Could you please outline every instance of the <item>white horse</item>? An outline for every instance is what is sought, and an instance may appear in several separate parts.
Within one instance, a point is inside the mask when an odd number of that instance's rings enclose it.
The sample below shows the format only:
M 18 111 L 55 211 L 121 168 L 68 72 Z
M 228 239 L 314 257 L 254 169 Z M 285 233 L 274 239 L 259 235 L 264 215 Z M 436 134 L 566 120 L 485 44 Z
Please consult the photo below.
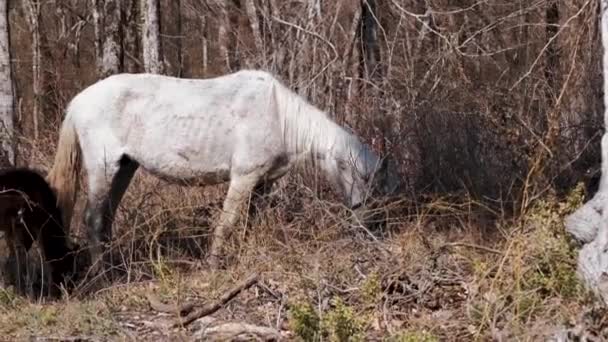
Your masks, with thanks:
M 95 83 L 76 95 L 69 105 L 60 133 L 57 154 L 47 179 L 57 193 L 59 205 L 65 214 L 64 221 L 69 226 L 76 196 L 81 158 L 88 177 L 88 195 L 84 221 L 90 246 L 91 259 L 95 266 L 100 261 L 101 245 L 111 241 L 111 226 L 117 207 L 138 166 L 163 179 L 206 185 L 229 182 L 229 188 L 211 244 L 209 264 L 216 269 L 227 229 L 236 223 L 238 212 L 248 201 L 252 192 L 263 192 L 294 165 L 308 162 L 324 171 L 328 179 L 344 196 L 346 205 L 354 209 L 363 205 L 373 188 L 388 193 L 395 191 L 399 183 L 393 170 L 356 137 L 332 121 L 327 115 L 287 88 L 271 75 L 262 71 L 245 70 L 212 79 L 183 79 L 152 74 L 117 74 Z

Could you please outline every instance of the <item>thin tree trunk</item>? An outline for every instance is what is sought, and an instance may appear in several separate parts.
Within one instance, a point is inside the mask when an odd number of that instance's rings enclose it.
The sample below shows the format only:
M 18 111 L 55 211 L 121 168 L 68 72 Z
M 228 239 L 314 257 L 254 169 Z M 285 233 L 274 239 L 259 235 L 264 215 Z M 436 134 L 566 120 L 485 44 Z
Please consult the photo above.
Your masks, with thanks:
M 161 29 L 160 24 L 160 8 L 158 0 L 142 0 L 142 13 L 144 17 L 144 25 L 142 41 L 144 66 L 145 72 L 159 74 L 163 73 L 163 61 L 162 46 L 160 36 Z
M 123 5 L 124 13 L 123 17 L 124 21 L 123 46 L 122 48 L 123 52 L 123 65 L 126 72 L 134 73 L 140 71 L 140 63 L 138 59 L 140 48 L 140 39 L 138 33 L 138 28 L 137 19 L 139 18 L 140 8 L 139 0 L 123 0 Z
M 362 10 L 360 6 L 357 6 L 354 13 L 348 35 L 349 48 L 343 57 L 343 71 L 345 75 L 349 75 L 349 81 L 345 84 L 346 90 L 346 100 L 343 120 L 352 125 L 355 121 L 353 106 L 353 99 L 358 97 L 358 78 L 360 78 L 360 58 L 359 53 L 360 53 L 358 41 L 359 37 L 358 30 L 360 30 Z
M 173 7 L 174 5 L 173 12 L 176 22 L 176 27 L 177 31 L 176 36 L 178 37 L 176 42 L 177 56 L 177 65 L 178 63 L 177 72 L 177 77 L 181 77 L 183 73 L 183 63 L 182 40 L 182 25 L 181 4 L 181 0 L 173 0 Z
M 376 15 L 377 11 L 376 0 L 364 0 L 362 3 L 362 44 L 364 56 L 364 64 L 367 76 L 370 80 L 378 73 L 377 69 L 380 61 L 380 49 L 378 44 L 377 31 L 377 19 Z
M 96 53 L 97 73 L 100 78 L 104 78 L 110 75 L 118 73 L 122 70 L 122 51 L 121 18 L 121 0 L 92 0 L 93 4 L 93 14 L 95 33 L 95 47 Z
M 32 122 L 34 139 L 37 140 L 39 135 L 39 127 L 40 105 L 42 97 L 42 91 L 43 77 L 41 65 L 42 61 L 41 54 L 41 44 L 40 29 L 39 25 L 40 21 L 40 4 L 39 0 L 23 0 L 22 5 L 30 30 L 32 41 L 32 84 L 34 96 L 33 103 Z
M 586 285 L 594 291 L 608 304 L 608 133 L 604 133 L 601 142 L 601 175 L 599 189 L 593 198 L 571 215 L 567 217 L 565 221 L 566 229 L 576 238 L 586 243 L 579 253 L 578 270 Z M 606 0 L 601 0 L 601 37 L 603 49 L 603 77 L 604 99 L 604 121 L 605 129 L 608 128 L 608 13 Z
M 243 7 L 245 8 L 248 18 L 254 40 L 255 47 L 256 53 L 262 55 L 264 49 L 261 35 L 259 22 L 256 9 L 255 2 L 254 0 L 243 0 Z
M 224 62 L 225 63 L 226 71 L 231 71 L 231 66 L 228 45 L 229 47 L 228 34 L 230 27 L 230 22 L 226 8 L 225 0 L 217 0 L 216 4 L 219 10 L 219 17 L 220 17 L 218 25 L 218 43 L 219 47 L 220 55 Z
M 14 93 L 12 72 L 11 67 L 9 29 L 8 16 L 9 18 L 8 0 L 0 0 L 0 126 L 0 167 L 15 166 L 15 160 L 14 121 Z
M 207 13 L 200 15 L 200 23 L 201 27 L 200 29 L 201 33 L 202 47 L 202 62 L 203 74 L 207 76 L 208 70 L 208 31 L 209 33 L 207 22 Z
M 547 53 L 547 65 L 545 69 L 545 76 L 551 89 L 556 93 L 559 92 L 558 76 L 560 68 L 559 55 L 556 42 L 548 46 Z M 547 25 L 546 30 L 547 40 L 552 39 L 558 33 L 559 17 L 559 10 L 557 0 L 549 3 L 546 12 L 546 21 Z

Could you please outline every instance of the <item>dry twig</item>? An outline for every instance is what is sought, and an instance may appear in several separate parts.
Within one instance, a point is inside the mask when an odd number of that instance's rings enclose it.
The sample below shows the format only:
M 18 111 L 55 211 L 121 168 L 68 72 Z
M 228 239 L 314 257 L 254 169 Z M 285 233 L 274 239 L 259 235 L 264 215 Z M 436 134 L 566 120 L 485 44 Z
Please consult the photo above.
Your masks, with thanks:
M 186 303 L 180 306 L 173 304 L 166 304 L 160 301 L 158 297 L 152 294 L 146 294 L 146 296 L 152 309 L 160 312 L 169 313 L 177 313 L 181 316 L 185 315 L 191 312 L 195 308 L 195 304 L 190 302 L 191 303 Z
M 218 300 L 202 307 L 197 309 L 189 314 L 183 319 L 174 324 L 174 328 L 175 327 L 185 326 L 200 318 L 211 314 L 215 312 L 241 292 L 247 289 L 257 283 L 258 279 L 258 274 L 254 273 L 231 289 L 223 294 Z

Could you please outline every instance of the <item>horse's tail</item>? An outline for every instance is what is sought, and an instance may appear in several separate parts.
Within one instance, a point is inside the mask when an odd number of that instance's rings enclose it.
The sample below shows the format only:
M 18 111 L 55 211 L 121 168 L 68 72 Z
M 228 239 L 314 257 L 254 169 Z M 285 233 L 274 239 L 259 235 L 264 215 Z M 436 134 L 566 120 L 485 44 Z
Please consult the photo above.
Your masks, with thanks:
M 57 205 L 61 211 L 62 215 L 62 219 L 66 232 L 68 234 L 79 185 L 79 175 L 81 167 L 81 151 L 78 138 L 69 110 L 61 127 L 57 149 L 53 165 L 46 178 L 57 197 Z

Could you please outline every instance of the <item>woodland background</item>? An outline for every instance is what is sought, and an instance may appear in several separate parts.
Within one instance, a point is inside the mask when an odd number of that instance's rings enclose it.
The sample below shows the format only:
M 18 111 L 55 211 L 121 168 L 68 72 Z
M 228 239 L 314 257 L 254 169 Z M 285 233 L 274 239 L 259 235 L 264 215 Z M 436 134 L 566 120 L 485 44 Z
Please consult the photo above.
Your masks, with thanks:
M 312 195 L 310 184 L 294 175 L 273 195 L 281 200 L 241 240 L 233 275 L 252 267 L 268 270 L 292 297 L 297 293 L 304 308 L 291 304 L 290 330 L 301 337 L 302 311 L 326 323 L 312 324 L 314 338 L 334 336 L 339 329 L 324 320 L 336 307 L 375 317 L 372 326 L 349 318 L 355 335 L 416 336 L 445 339 L 528 336 L 558 321 L 573 326 L 597 316 L 579 316 L 589 306 L 572 276 L 575 253 L 563 231 L 561 217 L 575 207 L 570 192 L 575 189 L 588 196 L 598 187 L 603 106 L 598 0 L 383 0 L 237 0 L 231 1 L 159 0 L 25 0 L 8 2 L 11 61 L 15 91 L 15 140 L 18 146 L 17 163 L 48 170 L 54 154 L 57 135 L 67 102 L 78 92 L 99 79 L 117 72 L 153 72 L 188 78 L 207 78 L 246 68 L 266 69 L 342 124 L 350 126 L 381 154 L 392 154 L 408 187 L 402 202 L 385 210 L 393 222 L 381 241 L 337 228 L 344 215 L 326 200 L 331 194 Z M 129 279 L 171 279 L 167 298 L 174 296 L 178 260 L 194 260 L 204 254 L 201 239 L 222 198 L 223 191 L 179 188 L 154 179 L 140 172 L 122 205 L 118 221 L 119 247 Z M 26 312 L 44 310 L 20 303 L 6 313 L 7 323 Z M 113 292 L 112 299 L 101 299 L 109 313 L 119 295 Z M 371 300 L 361 293 L 365 286 L 374 288 Z M 327 304 L 328 298 L 340 297 L 346 304 Z M 445 282 L 439 275 L 446 272 L 454 279 Z M 270 267 L 278 259 L 285 259 L 285 265 Z M 290 197 L 292 186 L 303 195 Z M 315 269 L 315 275 L 305 274 L 304 269 Z M 160 263 L 172 271 L 158 271 Z M 358 298 L 347 290 L 358 288 Z M 530 285 L 532 275 L 541 279 Z

